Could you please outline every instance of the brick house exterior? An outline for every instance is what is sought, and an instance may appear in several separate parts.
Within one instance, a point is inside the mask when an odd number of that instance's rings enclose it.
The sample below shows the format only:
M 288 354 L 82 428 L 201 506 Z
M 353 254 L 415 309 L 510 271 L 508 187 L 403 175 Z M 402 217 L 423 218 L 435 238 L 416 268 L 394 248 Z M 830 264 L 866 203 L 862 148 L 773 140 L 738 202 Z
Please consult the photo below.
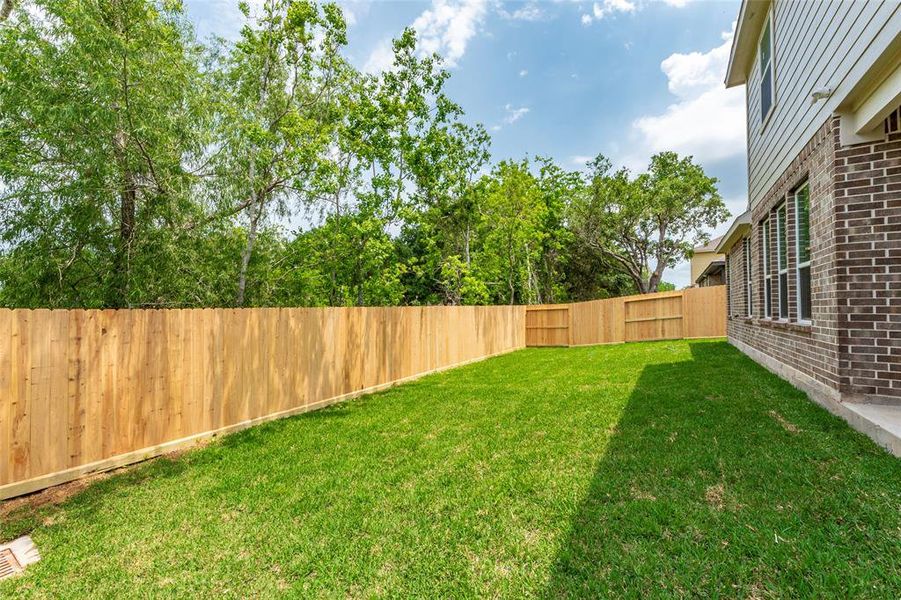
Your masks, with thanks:
M 758 351 L 814 380 L 806 385 L 837 400 L 901 401 L 901 108 L 885 119 L 883 140 L 844 147 L 840 139 L 840 116 L 830 117 L 750 213 L 750 228 L 728 249 L 729 339 L 741 347 Z M 809 186 L 811 316 L 809 323 L 799 322 L 796 265 L 796 227 L 786 227 L 788 318 L 779 318 L 777 293 L 771 294 L 769 314 L 766 310 L 764 259 L 764 221 L 769 217 L 774 224 L 776 209 L 784 203 L 788 224 L 796 220 L 793 192 L 806 182 Z M 745 244 L 750 245 L 751 269 L 751 309 L 749 315 L 745 259 Z M 770 260 L 775 262 L 776 227 L 770 227 Z
M 748 141 L 748 211 L 737 218 L 715 250 L 726 255 L 729 342 L 809 393 L 811 397 L 901 456 L 901 375 L 901 4 L 865 2 L 828 5 L 774 0 L 743 0 L 727 70 L 726 87 L 745 85 Z M 875 433 L 859 419 L 878 405 L 894 424 Z M 827 9 L 837 13 L 830 19 L 821 18 Z

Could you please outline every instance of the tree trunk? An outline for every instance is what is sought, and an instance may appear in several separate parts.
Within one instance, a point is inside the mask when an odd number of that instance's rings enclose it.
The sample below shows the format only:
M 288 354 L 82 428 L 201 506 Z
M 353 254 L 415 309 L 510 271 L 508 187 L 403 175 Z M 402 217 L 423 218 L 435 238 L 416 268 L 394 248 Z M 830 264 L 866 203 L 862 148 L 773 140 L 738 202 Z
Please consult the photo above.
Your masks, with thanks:
M 470 251 L 471 237 L 471 225 L 467 220 L 466 227 L 464 237 L 464 245 L 465 263 L 467 268 L 467 272 L 471 270 L 471 255 Z
M 241 257 L 241 263 L 238 282 L 238 288 L 236 300 L 236 305 L 240 307 L 244 305 L 248 266 L 250 261 L 257 234 L 259 221 L 262 215 L 263 204 L 259 199 L 258 195 L 254 192 L 255 201 L 251 208 L 256 210 L 251 215 L 251 221 L 246 245 Z
M 257 232 L 258 223 L 261 217 L 266 199 L 257 191 L 255 154 L 252 150 L 249 157 L 248 174 L 248 180 L 251 187 L 251 220 L 247 243 L 241 257 L 241 264 L 240 268 L 236 301 L 236 306 L 243 306 L 245 298 L 246 276 L 249 263 L 251 258 Z M 268 90 L 271 48 L 267 45 L 262 74 L 262 80 L 256 104 L 256 114 L 259 115 L 265 105 Z M 270 22 L 270 34 L 273 29 Z M 266 42 L 271 45 L 271 40 Z
M 3 22 L 8 19 L 15 5 L 15 0 L 3 0 L 0 6 L 0 22 Z
M 136 225 L 136 192 L 134 175 L 129 167 L 127 155 L 127 134 L 120 128 L 115 135 L 113 143 L 115 158 L 119 171 L 119 209 L 118 238 L 115 244 L 112 269 L 112 280 L 108 289 L 106 304 L 111 307 L 118 308 L 126 306 L 128 301 L 130 258 Z

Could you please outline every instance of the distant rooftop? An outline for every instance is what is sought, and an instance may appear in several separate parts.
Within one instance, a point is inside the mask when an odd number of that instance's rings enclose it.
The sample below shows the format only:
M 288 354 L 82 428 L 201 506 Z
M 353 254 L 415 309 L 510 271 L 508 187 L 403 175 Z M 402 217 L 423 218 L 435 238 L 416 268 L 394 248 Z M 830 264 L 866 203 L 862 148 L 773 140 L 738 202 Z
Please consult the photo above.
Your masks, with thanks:
M 705 245 L 693 248 L 695 253 L 706 252 L 715 252 L 718 244 L 722 240 L 722 236 L 715 238 L 711 239 L 709 243 Z

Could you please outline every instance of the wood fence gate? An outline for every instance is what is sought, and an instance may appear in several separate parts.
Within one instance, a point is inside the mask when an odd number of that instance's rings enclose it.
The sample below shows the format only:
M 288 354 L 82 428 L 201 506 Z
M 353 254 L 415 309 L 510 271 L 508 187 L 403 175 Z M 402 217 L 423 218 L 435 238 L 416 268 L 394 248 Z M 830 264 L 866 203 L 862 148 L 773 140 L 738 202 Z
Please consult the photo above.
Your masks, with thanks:
M 680 292 L 672 295 L 632 298 L 624 300 L 624 342 L 674 339 L 679 339 L 683 337 L 683 319 L 682 306 L 683 298 Z
M 562 304 L 560 305 L 526 306 L 526 346 L 572 346 L 571 331 L 570 305 Z
M 526 307 L 526 346 L 568 346 L 686 338 L 721 337 L 726 335 L 726 286 L 691 288 L 686 290 L 556 305 L 534 305 Z

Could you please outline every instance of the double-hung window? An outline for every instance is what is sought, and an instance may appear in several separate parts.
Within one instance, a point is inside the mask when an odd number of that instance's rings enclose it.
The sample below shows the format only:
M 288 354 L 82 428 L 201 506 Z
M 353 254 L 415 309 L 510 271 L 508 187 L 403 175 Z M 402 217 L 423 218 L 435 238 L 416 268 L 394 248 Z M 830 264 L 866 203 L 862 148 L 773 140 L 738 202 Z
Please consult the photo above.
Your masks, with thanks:
M 797 281 L 796 281 L 798 320 L 802 322 L 810 322 L 811 316 L 810 240 L 809 219 L 809 202 L 810 190 L 809 183 L 804 183 L 794 194 L 795 203 L 796 247 Z
M 772 28 L 772 10 L 767 17 L 764 25 L 764 29 L 759 43 L 760 81 L 760 99 L 761 123 L 764 124 L 774 104 L 774 86 Z
M 773 273 L 772 269 L 771 250 L 771 219 L 767 218 L 763 223 L 762 229 L 763 241 L 762 245 L 763 249 L 764 294 L 764 315 L 767 319 L 772 317 L 772 297 L 773 292 L 772 285 L 772 277 Z
M 777 210 L 777 249 L 778 271 L 778 293 L 779 299 L 778 304 L 779 308 L 778 313 L 780 319 L 788 319 L 789 298 L 788 297 L 788 270 L 787 237 L 787 222 L 786 205 L 784 202 Z
M 751 252 L 751 239 L 749 237 L 744 239 L 743 245 L 744 257 L 743 255 L 745 281 L 746 303 L 746 313 L 748 317 L 753 316 L 752 283 Z

